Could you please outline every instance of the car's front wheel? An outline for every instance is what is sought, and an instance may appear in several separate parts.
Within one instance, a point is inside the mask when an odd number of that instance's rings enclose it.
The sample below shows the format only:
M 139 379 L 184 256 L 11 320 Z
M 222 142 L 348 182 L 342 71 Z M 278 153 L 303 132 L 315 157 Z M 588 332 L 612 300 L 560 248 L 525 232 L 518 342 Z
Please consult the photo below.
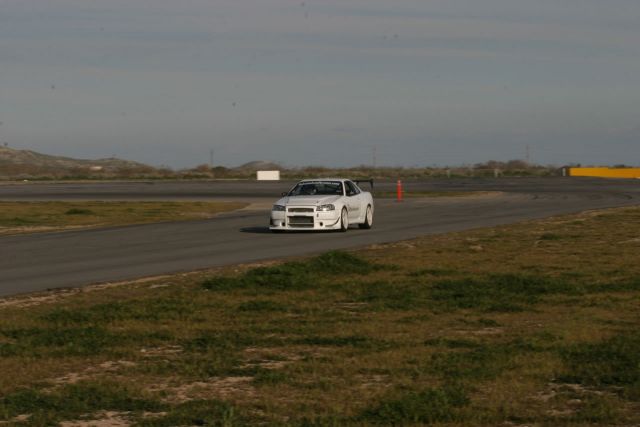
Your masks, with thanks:
M 349 227 L 349 222 L 347 209 L 343 207 L 341 214 L 341 222 L 340 231 L 342 232 L 346 232 Z
M 372 206 L 368 205 L 366 210 L 365 219 L 363 223 L 359 224 L 360 229 L 369 229 L 372 227 L 373 221 L 373 213 Z

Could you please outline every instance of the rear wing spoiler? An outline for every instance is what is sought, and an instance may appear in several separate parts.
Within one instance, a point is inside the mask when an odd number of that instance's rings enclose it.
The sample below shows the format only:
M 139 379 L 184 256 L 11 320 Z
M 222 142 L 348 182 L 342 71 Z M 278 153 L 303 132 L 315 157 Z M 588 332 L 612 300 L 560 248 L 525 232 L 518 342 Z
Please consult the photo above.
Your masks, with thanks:
M 372 179 L 360 179 L 356 180 L 352 180 L 359 186 L 360 186 L 360 183 L 365 182 L 365 183 L 369 183 L 372 190 L 374 189 L 374 180 Z

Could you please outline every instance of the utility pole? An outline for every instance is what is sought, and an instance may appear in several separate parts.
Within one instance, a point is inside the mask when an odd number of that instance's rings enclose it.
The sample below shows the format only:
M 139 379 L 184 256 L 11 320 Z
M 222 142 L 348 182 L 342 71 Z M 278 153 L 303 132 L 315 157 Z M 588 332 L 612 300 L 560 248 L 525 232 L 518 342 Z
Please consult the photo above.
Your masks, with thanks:
M 530 147 L 527 143 L 526 148 L 526 163 L 529 164 L 530 164 Z
M 210 152 L 210 167 L 213 168 L 214 164 L 214 149 L 211 149 Z
M 377 166 L 377 148 L 378 147 L 374 146 L 372 148 L 372 163 L 374 170 Z

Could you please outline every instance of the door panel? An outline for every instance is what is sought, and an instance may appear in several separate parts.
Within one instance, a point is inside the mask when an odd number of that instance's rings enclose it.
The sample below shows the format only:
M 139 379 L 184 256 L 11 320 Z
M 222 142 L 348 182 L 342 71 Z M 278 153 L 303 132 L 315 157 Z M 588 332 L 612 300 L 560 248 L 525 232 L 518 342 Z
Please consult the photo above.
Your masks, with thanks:
M 362 215 L 362 210 L 361 206 L 362 202 L 362 193 L 358 192 L 357 188 L 352 182 L 347 181 L 345 182 L 347 189 L 347 204 L 349 212 L 349 218 L 350 222 L 358 222 Z

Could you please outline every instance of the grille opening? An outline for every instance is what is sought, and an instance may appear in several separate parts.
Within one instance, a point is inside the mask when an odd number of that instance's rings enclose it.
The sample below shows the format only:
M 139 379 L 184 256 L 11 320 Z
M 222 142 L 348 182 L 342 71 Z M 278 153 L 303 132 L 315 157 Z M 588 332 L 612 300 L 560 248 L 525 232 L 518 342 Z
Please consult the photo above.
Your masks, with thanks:
M 314 218 L 311 216 L 289 216 L 288 218 L 288 222 L 289 226 L 296 227 L 309 227 L 313 228 L 314 226 Z
M 314 208 L 288 208 L 288 212 L 297 213 L 312 213 L 314 212 Z

